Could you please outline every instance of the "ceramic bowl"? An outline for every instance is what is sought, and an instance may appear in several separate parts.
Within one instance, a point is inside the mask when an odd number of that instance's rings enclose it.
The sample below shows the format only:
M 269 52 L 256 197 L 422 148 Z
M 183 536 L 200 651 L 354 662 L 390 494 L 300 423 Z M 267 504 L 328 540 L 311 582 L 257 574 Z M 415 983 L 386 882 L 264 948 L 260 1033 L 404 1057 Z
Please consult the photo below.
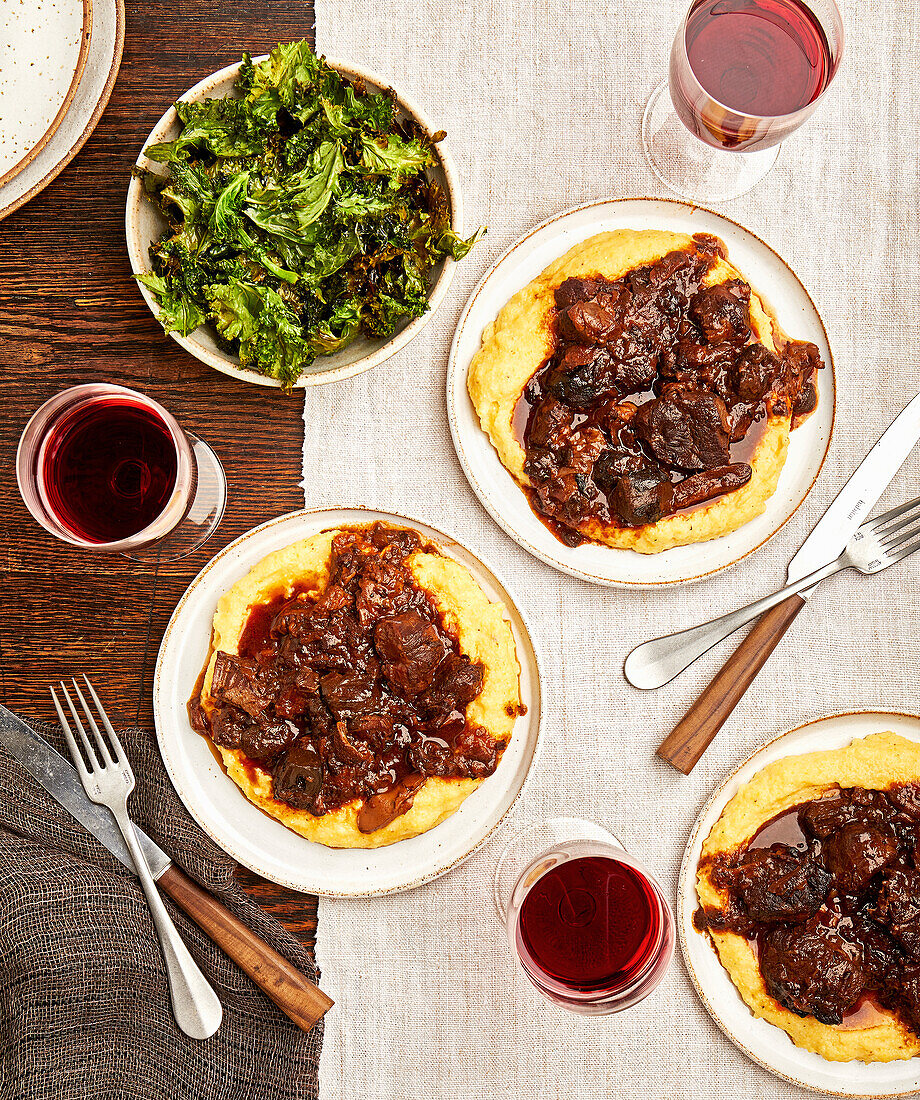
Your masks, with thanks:
M 406 321 L 389 339 L 373 339 L 360 335 L 351 344 L 331 355 L 319 357 L 297 380 L 295 387 L 304 388 L 345 379 L 366 371 L 388 359 L 404 347 L 424 328 L 446 295 L 454 272 L 454 261 L 447 257 L 432 270 L 428 311 L 420 317 Z M 144 197 L 140 180 L 132 178 L 126 203 L 126 238 L 131 265 L 135 275 L 151 271 L 149 248 L 168 228 L 158 209 Z M 241 366 L 239 358 L 219 348 L 210 326 L 204 325 L 186 337 L 174 332 L 169 334 L 191 355 L 219 371 L 238 379 L 260 385 L 280 387 L 280 381 Z M 391 90 L 395 96 L 401 118 L 412 118 L 427 135 L 432 135 L 438 130 L 414 103 L 392 87 L 384 77 L 355 65 L 326 58 L 327 63 L 348 80 L 362 80 L 371 91 Z M 452 226 L 458 234 L 462 233 L 462 206 L 456 169 L 443 140 L 434 147 L 438 162 L 430 171 L 431 177 L 442 186 L 450 207 Z M 180 97 L 184 102 L 230 96 L 242 62 L 225 67 L 203 79 Z M 145 150 L 151 144 L 175 139 L 182 128 L 175 109 L 171 107 L 158 122 L 144 143 Z M 166 166 L 147 160 L 142 151 L 136 162 L 138 166 L 165 175 Z M 159 313 L 156 300 L 146 288 L 138 284 L 139 290 L 155 316 Z

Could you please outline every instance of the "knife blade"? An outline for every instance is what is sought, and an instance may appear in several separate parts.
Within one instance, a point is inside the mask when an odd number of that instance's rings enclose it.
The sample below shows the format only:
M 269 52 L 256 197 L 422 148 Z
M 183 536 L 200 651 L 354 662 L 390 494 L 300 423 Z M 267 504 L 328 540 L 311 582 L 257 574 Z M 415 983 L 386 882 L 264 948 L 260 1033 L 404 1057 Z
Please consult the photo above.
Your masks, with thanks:
M 85 793 L 77 772 L 71 764 L 15 713 L 0 703 L 0 741 L 24 769 L 31 775 L 78 821 L 124 865 L 135 874 L 134 863 L 111 813 L 107 808 L 93 803 Z M 170 858 L 139 826 L 133 825 L 139 842 L 149 862 L 154 880 L 162 875 L 172 863 Z
M 838 494 L 789 563 L 787 574 L 787 583 L 793 583 L 838 557 L 855 531 L 862 523 L 920 439 L 920 392 L 901 411 L 873 446 Z M 804 599 L 808 599 L 818 586 L 814 585 L 798 593 Z

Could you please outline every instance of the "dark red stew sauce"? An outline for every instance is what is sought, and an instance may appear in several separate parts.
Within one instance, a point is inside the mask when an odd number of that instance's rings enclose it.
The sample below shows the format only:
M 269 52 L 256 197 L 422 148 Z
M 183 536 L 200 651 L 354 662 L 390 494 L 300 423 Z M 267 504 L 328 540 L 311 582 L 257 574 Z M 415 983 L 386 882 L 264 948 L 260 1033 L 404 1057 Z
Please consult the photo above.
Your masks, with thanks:
M 696 911 L 697 929 L 731 930 L 752 940 L 767 990 L 781 1005 L 801 1016 L 811 1016 L 828 1025 L 849 1026 L 868 1004 L 892 1011 L 913 1031 L 920 1035 L 920 784 L 909 784 L 878 791 L 859 788 L 835 789 L 823 798 L 797 805 L 766 824 L 745 848 L 708 860 L 713 883 L 727 894 L 726 908 Z
M 483 667 L 463 654 L 430 595 L 415 582 L 405 558 L 424 547 L 417 533 L 380 524 L 347 530 L 333 538 L 329 582 L 321 593 L 298 590 L 252 609 L 240 642 L 238 656 L 218 652 L 210 692 L 215 705 L 207 715 L 195 696 L 188 705 L 193 726 L 217 744 L 241 750 L 249 760 L 271 774 L 274 798 L 318 817 L 356 799 L 363 799 L 357 826 L 366 833 L 379 829 L 410 808 L 416 792 L 428 776 L 484 778 L 493 772 L 504 744 L 466 719 L 466 708 L 483 690 Z
M 578 546 L 592 522 L 626 528 L 642 527 L 740 488 L 752 478 L 749 461 L 767 415 L 789 415 L 794 427 L 817 406 L 815 371 L 824 365 L 813 343 L 788 341 L 777 356 L 756 340 L 749 321 L 750 285 L 738 279 L 703 288 L 703 279 L 725 249 L 719 239 L 700 233 L 687 251 L 672 251 L 653 264 L 634 269 L 620 279 L 568 278 L 556 290 L 552 320 L 553 353 L 532 377 L 515 409 L 514 423 L 525 449 L 530 501 L 537 514 L 564 543 Z

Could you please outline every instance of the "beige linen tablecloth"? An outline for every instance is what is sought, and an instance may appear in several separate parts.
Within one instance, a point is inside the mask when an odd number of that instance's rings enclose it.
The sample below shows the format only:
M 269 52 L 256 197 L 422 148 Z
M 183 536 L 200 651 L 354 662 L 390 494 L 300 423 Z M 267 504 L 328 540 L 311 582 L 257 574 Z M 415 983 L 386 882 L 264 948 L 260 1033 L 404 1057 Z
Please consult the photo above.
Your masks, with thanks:
M 920 117 L 916 80 L 920 11 L 914 4 L 857 0 L 845 5 L 848 44 L 842 70 L 814 118 L 782 147 L 776 168 L 751 194 L 717 207 L 768 241 L 804 280 L 825 320 L 837 363 L 838 425 L 830 459 L 807 503 L 772 543 L 736 568 L 705 582 L 660 593 L 606 589 L 572 579 L 531 558 L 495 525 L 469 489 L 451 446 L 444 401 L 446 359 L 454 327 L 469 292 L 488 264 L 523 232 L 564 207 L 596 198 L 667 194 L 643 161 L 638 134 L 644 99 L 665 73 L 670 42 L 684 6 L 678 2 L 448 0 L 317 0 L 318 48 L 385 73 L 446 129 L 462 180 L 467 229 L 487 222 L 490 234 L 458 268 L 449 297 L 425 332 L 396 357 L 361 378 L 306 392 L 304 493 L 309 506 L 364 504 L 408 513 L 451 529 L 501 571 L 531 622 L 544 658 L 547 710 L 542 757 L 512 820 L 467 864 L 420 890 L 383 899 L 321 901 L 317 950 L 325 990 L 338 1002 L 328 1017 L 320 1072 L 322 1100 L 446 1100 L 458 1097 L 642 1098 L 787 1097 L 803 1094 L 746 1060 L 718 1030 L 699 1001 L 678 957 L 660 990 L 639 1006 L 614 1017 L 585 1020 L 549 1005 L 517 974 L 491 910 L 491 869 L 515 825 L 545 815 L 579 813 L 608 825 L 657 872 L 671 897 L 689 828 L 712 788 L 742 757 L 778 732 L 827 712 L 857 708 L 920 711 L 916 682 L 920 661 L 920 559 L 871 580 L 847 573 L 824 584 L 692 776 L 684 778 L 656 759 L 654 750 L 730 651 L 723 646 L 670 686 L 654 694 L 632 691 L 621 676 L 622 657 L 638 641 L 730 609 L 781 584 L 789 558 L 868 448 L 920 384 L 917 179 Z M 914 456 L 884 500 L 903 500 L 920 492 L 920 460 Z

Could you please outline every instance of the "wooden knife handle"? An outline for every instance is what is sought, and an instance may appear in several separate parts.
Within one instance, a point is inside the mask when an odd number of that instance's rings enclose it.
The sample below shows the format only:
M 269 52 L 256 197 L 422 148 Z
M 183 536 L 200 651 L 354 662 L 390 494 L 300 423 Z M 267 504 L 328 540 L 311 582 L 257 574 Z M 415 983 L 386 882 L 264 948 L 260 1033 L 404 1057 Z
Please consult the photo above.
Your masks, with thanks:
M 156 880 L 158 885 L 253 981 L 296 1025 L 306 1032 L 321 1018 L 334 1002 L 268 944 L 256 935 L 216 899 L 172 863 Z
M 750 632 L 679 723 L 657 749 L 657 755 L 685 774 L 689 774 L 718 731 L 726 721 L 795 618 L 806 602 L 796 593 L 760 617 Z

